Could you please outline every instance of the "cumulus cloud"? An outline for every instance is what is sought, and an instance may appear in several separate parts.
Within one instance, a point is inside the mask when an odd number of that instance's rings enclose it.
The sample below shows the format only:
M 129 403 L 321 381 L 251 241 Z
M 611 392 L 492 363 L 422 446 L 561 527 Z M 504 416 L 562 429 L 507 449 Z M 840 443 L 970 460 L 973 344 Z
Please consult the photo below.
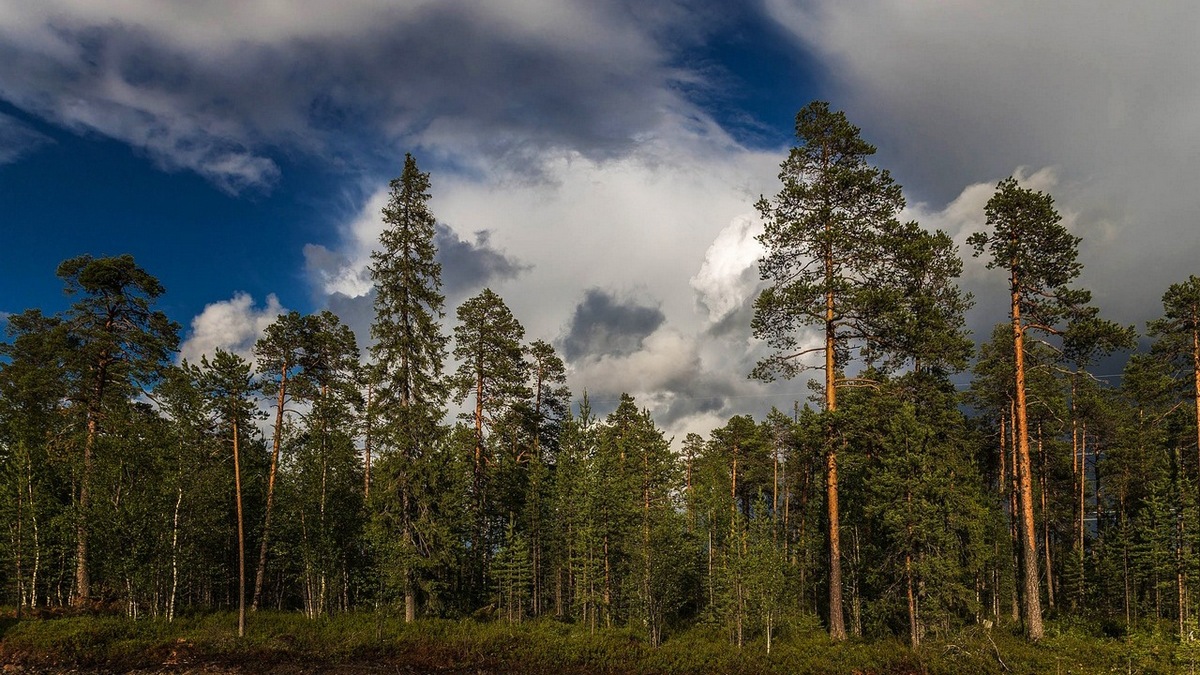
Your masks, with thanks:
M 697 301 L 707 309 L 711 321 L 718 322 L 745 304 L 747 298 L 753 291 L 758 280 L 757 263 L 766 250 L 756 238 L 763 232 L 763 223 L 757 218 L 739 217 L 723 228 L 706 252 L 700 270 L 691 279 L 690 284 L 697 294 Z
M 205 354 L 211 358 L 217 348 L 232 352 L 253 362 L 253 346 L 269 325 L 275 321 L 278 315 L 287 311 L 273 294 L 268 296 L 264 305 L 258 306 L 248 293 L 237 293 L 229 300 L 208 304 L 200 314 L 193 318 L 188 335 L 180 347 L 179 358 L 197 365 Z

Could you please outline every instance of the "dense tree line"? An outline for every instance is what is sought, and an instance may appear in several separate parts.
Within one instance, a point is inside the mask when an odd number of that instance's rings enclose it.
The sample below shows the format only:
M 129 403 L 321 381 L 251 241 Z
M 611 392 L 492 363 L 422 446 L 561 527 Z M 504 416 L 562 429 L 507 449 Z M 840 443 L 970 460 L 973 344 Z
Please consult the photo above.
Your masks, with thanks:
M 1130 622 L 1171 622 L 1182 637 L 1195 631 L 1200 562 L 1200 279 L 1194 277 L 1166 289 L 1162 317 L 1146 327 L 1153 349 L 1130 357 L 1117 387 L 1091 372 L 1102 357 L 1134 348 L 1136 332 L 1101 318 L 1085 289 L 1076 288 L 1078 240 L 1063 227 L 1051 197 L 1006 179 L 986 207 L 986 229 L 970 239 L 974 252 L 1007 274 L 1011 304 L 990 338 L 975 350 L 962 318 L 971 301 L 955 284 L 964 264 L 948 235 L 897 220 L 905 202 L 899 184 L 869 161 L 875 151 L 843 115 L 815 102 L 797 115 L 797 145 L 781 166 L 781 191 L 757 204 L 766 225 L 752 331 L 771 350 L 750 375 L 766 380 L 820 370 L 814 403 L 755 418 L 736 415 L 706 438 L 691 433 L 675 446 L 628 394 L 603 418 L 566 388 L 566 367 L 550 343 L 527 338 L 503 298 L 488 288 L 462 303 L 447 331 L 428 178 L 409 155 L 383 212 L 386 228 L 372 260 L 376 316 L 367 353 L 332 312 L 281 314 L 256 343 L 252 358 L 220 350 L 197 363 L 175 362 L 179 328 L 154 307 L 164 288 L 130 257 L 69 259 L 57 271 L 74 304 L 55 317 L 33 309 L 9 317 L 0 358 L 0 583 L 5 601 L 25 612 L 60 606 L 101 607 L 170 621 L 178 613 L 238 607 L 240 631 L 262 607 L 302 610 L 311 617 L 360 609 L 403 612 L 404 618 L 555 619 L 589 630 L 627 626 L 657 644 L 685 626 L 704 624 L 725 631 L 731 644 L 771 643 L 790 626 L 821 621 L 832 637 L 906 635 L 911 642 L 967 624 L 1008 624 L 1038 640 L 1044 615 L 1106 616 Z M 972 384 L 960 393 L 949 378 L 969 368 Z

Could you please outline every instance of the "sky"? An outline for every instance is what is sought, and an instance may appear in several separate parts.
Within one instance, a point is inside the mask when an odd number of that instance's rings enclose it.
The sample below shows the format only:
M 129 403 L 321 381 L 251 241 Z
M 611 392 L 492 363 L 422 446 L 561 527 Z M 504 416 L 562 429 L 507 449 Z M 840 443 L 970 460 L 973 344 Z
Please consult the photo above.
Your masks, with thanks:
M 1185 3 L 896 0 L 660 0 L 346 0 L 211 0 L 183 3 L 148 0 L 0 0 L 0 318 L 35 306 L 51 313 L 69 305 L 53 270 L 66 257 L 130 253 L 167 287 L 160 306 L 184 328 L 180 358 L 195 360 L 219 346 L 248 355 L 255 339 L 280 311 L 333 309 L 366 343 L 373 311 L 368 259 L 378 240 L 387 186 L 410 151 L 431 178 L 449 333 L 460 303 L 488 286 L 503 297 L 532 340 L 549 340 L 567 361 L 570 387 L 603 414 L 627 391 L 672 435 L 706 433 L 733 415 L 787 409 L 807 398 L 806 378 L 764 385 L 746 378 L 765 348 L 749 335 L 762 224 L 752 204 L 778 190 L 777 168 L 793 142 L 794 113 L 816 98 L 843 112 L 879 150 L 874 159 L 905 188 L 906 217 L 946 231 L 960 244 L 984 226 L 983 208 L 998 181 L 1014 174 L 1025 186 L 1049 192 L 1081 245 L 1082 279 L 1106 317 L 1140 328 L 1160 312 L 1163 290 L 1199 271 L 1200 171 L 1200 5 Z M 964 250 L 964 287 L 976 296 L 967 320 L 978 338 L 1006 318 L 1004 280 Z

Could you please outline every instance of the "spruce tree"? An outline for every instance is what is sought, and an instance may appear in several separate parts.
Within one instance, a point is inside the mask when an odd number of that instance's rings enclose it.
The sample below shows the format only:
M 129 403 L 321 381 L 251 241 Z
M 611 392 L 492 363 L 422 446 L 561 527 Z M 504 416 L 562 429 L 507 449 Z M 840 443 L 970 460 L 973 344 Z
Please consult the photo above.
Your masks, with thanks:
M 446 390 L 442 375 L 447 339 L 441 329 L 444 298 L 441 292 L 441 264 L 435 259 L 435 219 L 428 207 L 430 184 L 429 174 L 420 172 L 412 155 L 408 154 L 401 176 L 391 181 L 389 200 L 383 211 L 384 230 L 381 236 L 382 249 L 372 254 L 371 276 L 375 287 L 375 319 L 370 332 L 375 342 L 369 350 L 378 367 L 379 387 L 373 404 L 381 413 L 376 436 L 380 445 L 393 452 L 388 469 L 390 482 L 382 499 L 399 501 L 386 510 L 396 511 L 401 547 L 400 560 L 406 621 L 415 621 L 418 560 L 414 529 L 427 481 L 423 474 L 422 456 L 438 437 L 438 425 L 444 413 Z

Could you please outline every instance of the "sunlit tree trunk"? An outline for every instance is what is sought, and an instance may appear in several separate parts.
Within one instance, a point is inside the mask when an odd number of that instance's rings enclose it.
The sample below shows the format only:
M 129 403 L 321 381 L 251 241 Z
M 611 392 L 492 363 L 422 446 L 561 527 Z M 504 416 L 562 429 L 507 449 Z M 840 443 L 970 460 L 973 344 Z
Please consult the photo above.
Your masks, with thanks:
M 239 592 L 238 631 L 239 637 L 244 637 L 246 612 L 245 599 L 245 544 L 240 459 L 239 434 L 238 424 L 235 416 L 231 425 L 235 475 L 235 491 L 238 537 Z
M 263 529 L 261 537 L 258 564 L 256 571 L 254 591 L 251 606 L 251 611 L 257 611 L 259 604 L 264 580 L 276 477 L 281 444 L 286 394 L 290 364 L 285 362 L 281 369 L 281 379 L 279 384 L 276 404 L 277 409 L 273 432 L 272 452 L 268 475 L 268 481 Z
M 1040 640 L 1044 632 L 1042 622 L 1033 499 L 1032 477 L 1026 395 L 1026 379 L 1024 353 L 1024 327 L 1021 321 L 1021 293 L 1018 279 L 1016 275 L 1017 261 L 1013 259 L 1011 284 L 1012 292 L 1012 317 L 1015 363 L 1016 415 L 1018 498 L 1020 513 L 1020 531 L 1023 550 L 1024 618 L 1027 636 L 1033 640 Z

